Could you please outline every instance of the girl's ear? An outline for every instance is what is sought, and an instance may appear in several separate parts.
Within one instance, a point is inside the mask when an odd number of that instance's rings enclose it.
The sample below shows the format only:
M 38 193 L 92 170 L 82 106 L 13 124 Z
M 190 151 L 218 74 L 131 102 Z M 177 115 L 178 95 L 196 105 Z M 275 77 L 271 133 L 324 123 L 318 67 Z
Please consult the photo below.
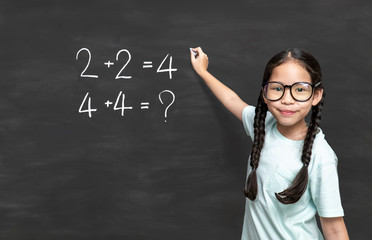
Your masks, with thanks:
M 321 89 L 315 89 L 312 102 L 312 106 L 316 106 L 321 100 L 323 95 L 323 88 L 319 88 Z
M 268 101 L 264 96 L 263 89 L 262 89 L 261 93 L 262 91 L 262 97 L 266 105 Z

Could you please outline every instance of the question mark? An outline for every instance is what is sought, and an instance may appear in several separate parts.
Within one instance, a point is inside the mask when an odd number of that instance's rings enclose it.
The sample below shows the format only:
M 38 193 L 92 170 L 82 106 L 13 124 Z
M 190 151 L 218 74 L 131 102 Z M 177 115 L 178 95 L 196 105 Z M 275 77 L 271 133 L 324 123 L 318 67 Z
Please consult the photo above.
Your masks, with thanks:
M 159 97 L 160 102 L 163 104 L 164 104 L 161 98 L 161 94 L 165 92 L 167 92 L 171 94 L 173 98 L 172 102 L 169 104 L 165 110 L 165 117 L 166 118 L 167 118 L 167 112 L 169 107 L 173 104 L 175 100 L 175 96 L 173 92 L 169 90 L 162 90 L 164 91 L 160 92 Z M 166 119 L 165 119 L 165 123 L 166 121 Z

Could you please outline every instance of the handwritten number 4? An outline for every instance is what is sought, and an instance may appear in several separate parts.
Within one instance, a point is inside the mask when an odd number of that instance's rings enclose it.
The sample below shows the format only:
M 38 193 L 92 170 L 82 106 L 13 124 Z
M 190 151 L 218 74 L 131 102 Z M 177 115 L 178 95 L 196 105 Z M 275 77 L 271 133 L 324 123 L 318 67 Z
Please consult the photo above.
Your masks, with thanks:
M 91 106 L 91 97 L 88 98 L 87 109 L 85 110 L 83 110 L 84 103 L 85 103 L 89 94 L 89 92 L 87 92 L 79 108 L 79 113 L 87 113 L 89 114 L 89 118 L 93 117 L 92 116 L 92 112 L 97 111 L 97 109 L 92 109 Z
M 173 68 L 172 67 L 172 56 L 170 56 L 169 64 L 169 68 L 167 69 L 161 69 L 162 66 L 166 59 L 168 58 L 169 54 L 167 54 L 167 55 L 163 60 L 159 66 L 157 70 L 158 74 L 160 72 L 169 72 L 169 78 L 172 79 L 172 73 L 173 71 L 177 71 L 177 69 Z

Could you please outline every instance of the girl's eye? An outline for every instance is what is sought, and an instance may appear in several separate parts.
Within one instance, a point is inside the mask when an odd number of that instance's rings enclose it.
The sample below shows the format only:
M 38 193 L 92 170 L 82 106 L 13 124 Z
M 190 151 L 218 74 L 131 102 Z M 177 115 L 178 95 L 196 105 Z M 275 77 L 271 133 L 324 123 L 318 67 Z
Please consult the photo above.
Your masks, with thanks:
M 282 91 L 282 87 L 273 87 L 272 90 L 277 91 Z
M 310 90 L 311 89 L 300 87 L 299 87 L 295 89 L 296 92 L 301 93 L 309 92 Z

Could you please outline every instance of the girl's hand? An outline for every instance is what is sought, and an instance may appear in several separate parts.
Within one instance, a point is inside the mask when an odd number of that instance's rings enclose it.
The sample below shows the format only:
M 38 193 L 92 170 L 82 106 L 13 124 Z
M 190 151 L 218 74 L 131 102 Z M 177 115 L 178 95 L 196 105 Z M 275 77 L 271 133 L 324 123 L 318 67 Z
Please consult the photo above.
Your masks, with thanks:
M 192 51 L 190 51 L 191 62 L 193 67 L 196 72 L 200 75 L 204 72 L 206 72 L 208 67 L 208 56 L 204 53 L 200 47 L 196 47 L 198 48 L 192 48 Z M 197 54 L 194 54 L 195 53 Z

